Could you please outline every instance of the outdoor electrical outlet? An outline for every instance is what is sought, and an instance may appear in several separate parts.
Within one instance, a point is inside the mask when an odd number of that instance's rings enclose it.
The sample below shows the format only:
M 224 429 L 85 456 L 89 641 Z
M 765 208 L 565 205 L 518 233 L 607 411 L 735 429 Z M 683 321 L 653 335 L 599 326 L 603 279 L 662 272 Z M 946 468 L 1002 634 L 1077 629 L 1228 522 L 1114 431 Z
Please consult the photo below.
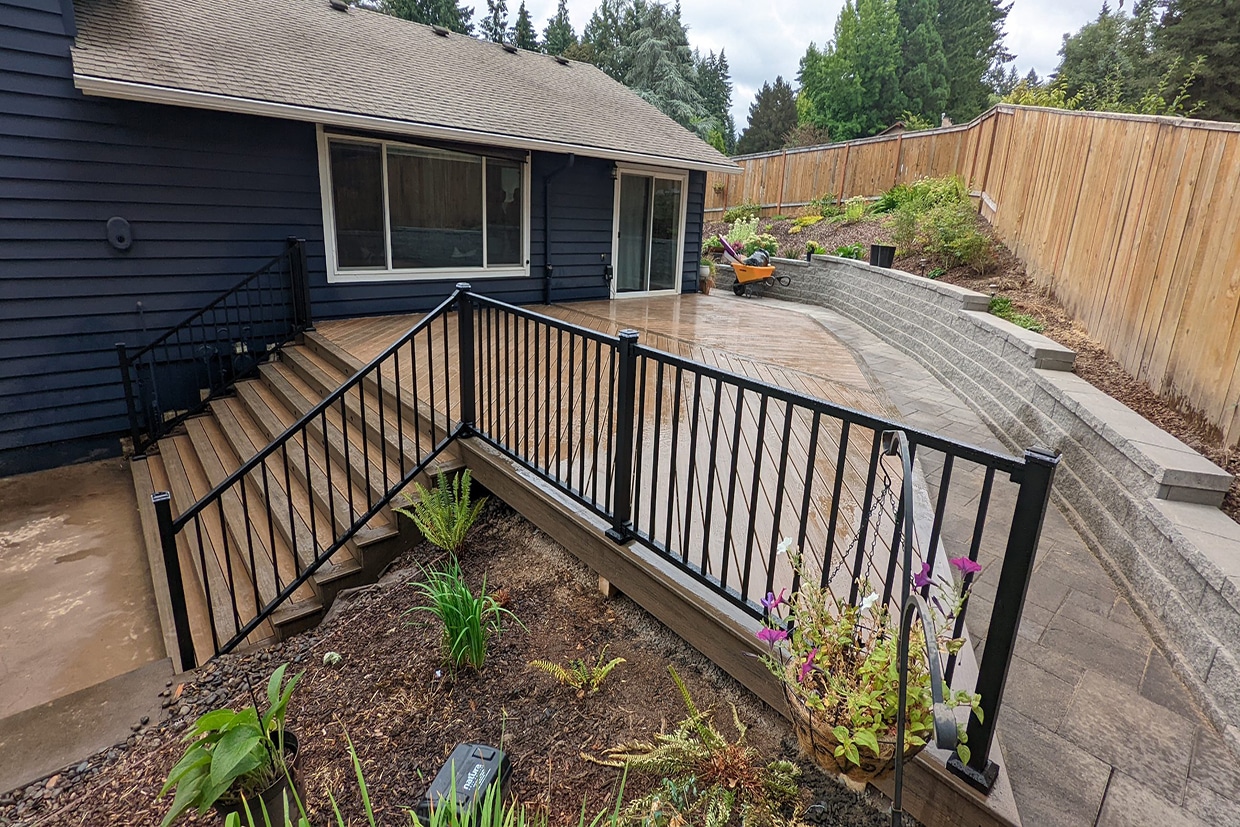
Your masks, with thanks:
M 501 799 L 506 795 L 511 772 L 511 762 L 505 753 L 491 746 L 475 743 L 462 743 L 457 746 L 436 775 L 425 795 L 416 807 L 416 814 L 422 824 L 429 824 L 432 810 L 447 806 L 455 807 L 459 819 L 475 822 L 480 808 L 488 792 L 493 785 L 499 784 L 497 794 Z

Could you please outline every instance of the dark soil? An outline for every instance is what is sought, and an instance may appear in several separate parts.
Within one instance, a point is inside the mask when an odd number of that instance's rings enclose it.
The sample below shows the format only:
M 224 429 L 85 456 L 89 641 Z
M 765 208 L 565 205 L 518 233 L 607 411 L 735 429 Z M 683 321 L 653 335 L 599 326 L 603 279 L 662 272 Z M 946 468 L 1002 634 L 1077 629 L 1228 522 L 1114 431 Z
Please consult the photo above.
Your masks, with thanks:
M 939 280 L 992 295 L 1010 297 L 1014 311 L 1030 315 L 1044 325 L 1043 335 L 1076 351 L 1075 372 L 1090 383 L 1182 441 L 1237 478 L 1226 495 L 1221 509 L 1234 520 L 1240 523 L 1240 446 L 1227 446 L 1218 430 L 1193 412 L 1180 409 L 1173 402 L 1156 394 L 1146 383 L 1132 376 L 1064 310 L 1058 300 L 1028 277 L 1024 263 L 1003 245 L 985 220 L 979 217 L 979 226 L 995 240 L 996 264 L 981 275 L 969 267 L 957 266 L 940 275 Z M 892 243 L 885 216 L 873 216 L 851 224 L 825 221 L 803 228 L 799 234 L 789 234 L 793 220 L 761 220 L 758 231 L 772 233 L 778 240 L 780 254 L 803 258 L 807 240 L 817 241 L 831 254 L 840 246 L 861 244 L 867 258 L 870 243 Z M 896 257 L 895 268 L 926 277 L 937 264 L 916 252 Z M 704 228 L 708 238 L 728 231 L 728 225 L 713 221 Z
M 262 651 L 222 657 L 203 668 L 188 683 L 169 687 L 168 718 L 136 733 L 127 745 L 100 753 L 45 780 L 0 797 L 0 825 L 143 825 L 159 823 L 171 800 L 155 798 L 167 773 L 182 752 L 181 735 L 190 722 L 209 709 L 250 704 L 248 680 L 261 692 L 274 666 L 289 660 L 306 673 L 290 704 L 288 723 L 303 745 L 297 764 L 314 825 L 334 824 L 325 791 L 334 793 L 349 824 L 365 824 L 358 788 L 347 753 L 346 732 L 357 748 L 379 824 L 410 824 L 405 810 L 415 805 L 455 744 L 465 740 L 504 746 L 513 761 L 512 795 L 548 814 L 552 825 L 577 825 L 583 806 L 590 817 L 614 804 L 620 771 L 586 760 L 619 743 L 649 737 L 685 717 L 685 708 L 667 673 L 674 665 L 700 706 L 713 705 L 720 730 L 734 737 L 729 702 L 750 727 L 747 742 L 769 757 L 792 757 L 797 746 L 782 718 L 626 598 L 603 599 L 586 567 L 506 507 L 492 502 L 460 561 L 475 589 L 483 579 L 529 629 L 508 623 L 501 638 L 493 640 L 484 670 L 451 673 L 441 660 L 439 623 L 420 612 L 411 625 L 405 611 L 419 600 L 410 582 L 436 554 L 427 544 L 404 555 L 381 582 L 339 599 L 330 616 L 316 629 Z M 880 797 L 852 793 L 801 761 L 807 819 L 819 824 L 880 825 L 888 823 Z M 606 646 L 607 656 L 626 658 L 594 696 L 581 697 L 526 664 L 533 659 L 593 661 Z M 625 795 L 649 789 L 654 780 L 630 776 Z M 343 657 L 336 668 L 323 665 L 323 655 L 335 651 Z M 198 822 L 219 824 L 212 813 Z

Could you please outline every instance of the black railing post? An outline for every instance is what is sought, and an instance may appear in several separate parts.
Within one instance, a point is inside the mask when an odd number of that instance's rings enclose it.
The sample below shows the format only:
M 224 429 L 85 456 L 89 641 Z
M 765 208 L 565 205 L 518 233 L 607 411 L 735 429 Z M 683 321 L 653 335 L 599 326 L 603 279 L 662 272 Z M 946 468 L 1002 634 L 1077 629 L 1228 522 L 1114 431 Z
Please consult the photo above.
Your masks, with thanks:
M 137 402 L 135 398 L 131 370 L 131 364 L 127 354 L 127 349 L 125 343 L 117 343 L 116 346 L 121 374 L 131 435 L 133 456 L 144 456 L 140 425 L 137 413 Z
M 475 344 L 474 337 L 474 304 L 470 291 L 472 286 L 466 282 L 460 282 L 455 286 L 458 293 L 458 349 L 460 396 L 460 416 L 461 426 L 460 435 L 469 436 L 473 434 L 476 424 Z
M 300 331 L 313 330 L 313 326 L 308 278 L 308 268 L 305 238 L 287 237 L 295 328 Z
M 636 395 L 637 352 L 638 332 L 632 329 L 626 329 L 619 332 L 617 383 L 615 466 L 613 477 L 612 526 L 605 534 L 615 542 L 623 543 L 632 538 L 632 497 Z
M 1038 447 L 1024 452 L 1024 467 L 986 638 L 976 686 L 981 698 L 982 722 L 975 716 L 970 716 L 967 733 L 971 756 L 967 766 L 954 755 L 949 761 L 948 768 L 978 790 L 988 793 L 997 777 L 998 767 L 988 759 L 996 723 L 996 716 L 1001 704 L 1045 514 L 1055 470 L 1059 462 L 1059 455 Z
M 173 619 L 180 660 L 180 671 L 192 670 L 197 665 L 186 605 L 185 593 L 172 518 L 169 492 L 155 492 L 151 497 L 155 509 L 170 600 L 170 607 Z

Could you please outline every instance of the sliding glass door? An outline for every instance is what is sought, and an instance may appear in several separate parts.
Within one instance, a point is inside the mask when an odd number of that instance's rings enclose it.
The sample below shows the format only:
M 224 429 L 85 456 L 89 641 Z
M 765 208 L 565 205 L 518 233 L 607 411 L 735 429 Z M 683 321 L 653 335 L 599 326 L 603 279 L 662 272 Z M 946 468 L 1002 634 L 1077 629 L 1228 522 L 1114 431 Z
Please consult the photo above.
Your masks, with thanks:
M 684 219 L 684 178 L 621 172 L 615 210 L 614 289 L 616 294 L 678 290 L 681 271 L 681 241 Z

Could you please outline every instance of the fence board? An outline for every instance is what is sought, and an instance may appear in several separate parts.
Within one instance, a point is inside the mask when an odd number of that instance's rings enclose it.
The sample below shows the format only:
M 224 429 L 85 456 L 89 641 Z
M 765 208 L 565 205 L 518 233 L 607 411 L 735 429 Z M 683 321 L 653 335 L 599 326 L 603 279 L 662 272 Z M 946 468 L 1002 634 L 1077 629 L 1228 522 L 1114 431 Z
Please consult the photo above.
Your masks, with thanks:
M 1239 125 L 1156 117 L 1072 112 L 1002 105 L 963 126 L 738 158 L 742 176 L 708 176 L 707 217 L 717 220 L 726 208 L 746 201 L 761 204 L 765 213 L 801 214 L 808 201 L 820 197 L 875 196 L 897 183 L 957 173 L 982 197 L 981 209 L 999 235 L 1026 264 L 1030 277 L 1056 295 L 1068 311 L 1132 373 L 1219 427 L 1230 444 L 1240 443 L 1240 175 L 1240 129 Z

